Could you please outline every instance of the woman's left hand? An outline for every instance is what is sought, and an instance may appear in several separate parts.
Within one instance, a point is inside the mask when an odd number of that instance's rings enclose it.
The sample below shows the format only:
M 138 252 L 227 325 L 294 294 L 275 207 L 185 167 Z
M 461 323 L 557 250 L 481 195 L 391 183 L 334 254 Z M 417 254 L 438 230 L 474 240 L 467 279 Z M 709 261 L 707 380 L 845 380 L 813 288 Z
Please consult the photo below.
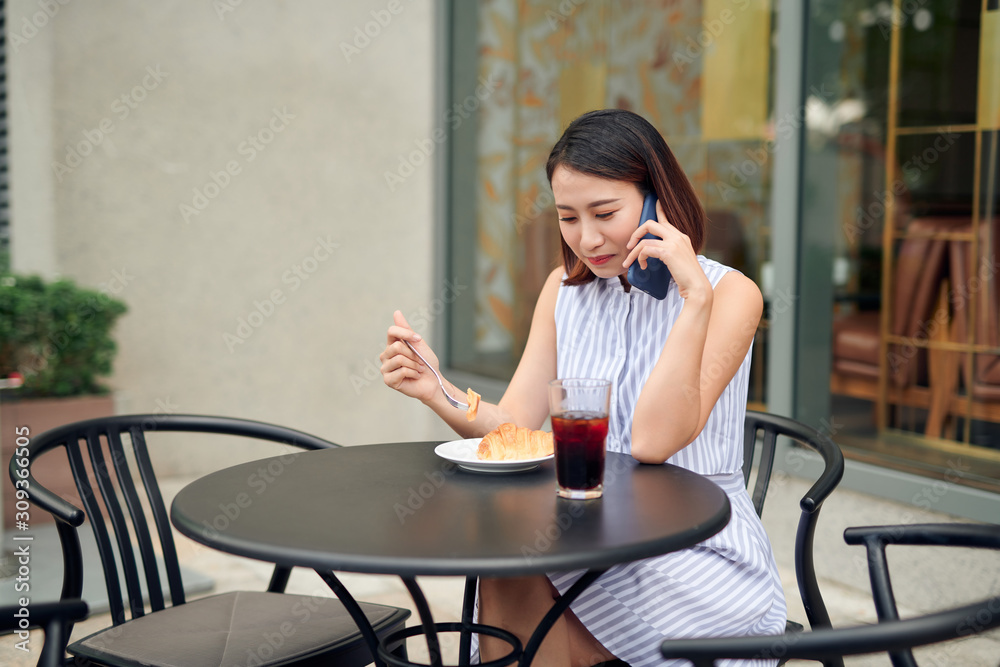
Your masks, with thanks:
M 657 258 L 666 265 L 678 287 L 680 296 L 685 299 L 697 295 L 708 297 L 712 292 L 712 287 L 699 263 L 689 237 L 681 232 L 668 221 L 660 201 L 656 205 L 657 220 L 647 220 L 632 235 L 627 245 L 630 251 L 622 265 L 627 268 L 634 262 L 638 261 L 641 268 L 646 269 L 648 258 Z M 649 232 L 660 239 L 642 239 Z

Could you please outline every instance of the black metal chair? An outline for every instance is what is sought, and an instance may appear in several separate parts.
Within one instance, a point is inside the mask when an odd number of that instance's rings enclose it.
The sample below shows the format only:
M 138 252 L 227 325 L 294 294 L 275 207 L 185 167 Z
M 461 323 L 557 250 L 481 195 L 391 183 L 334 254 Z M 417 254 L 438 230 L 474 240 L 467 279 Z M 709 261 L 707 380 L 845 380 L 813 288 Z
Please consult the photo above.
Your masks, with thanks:
M 784 436 L 820 454 L 824 463 L 824 471 L 800 501 L 801 514 L 796 534 L 794 561 L 799 592 L 812 630 L 831 627 L 830 619 L 817 582 L 813 554 L 814 536 L 822 504 L 838 485 L 843 475 L 844 461 L 841 450 L 828 436 L 793 419 L 767 413 L 747 410 L 745 419 L 743 472 L 748 488 L 755 455 L 759 448 L 758 472 L 750 495 L 758 516 L 761 516 L 776 456 L 778 436 Z M 789 620 L 785 632 L 801 632 L 804 625 Z M 843 661 L 832 659 L 827 663 L 828 667 L 843 667 Z
M 88 605 L 81 600 L 65 600 L 60 602 L 40 603 L 32 603 L 27 607 L 11 606 L 0 607 L 0 635 L 9 632 L 25 632 L 33 628 L 42 628 L 44 632 L 44 641 L 37 663 L 37 667 L 57 667 L 63 664 L 67 644 L 73 622 L 84 619 L 88 614 Z M 15 645 L 26 640 L 23 635 L 17 635 L 14 641 L 16 651 L 20 649 Z M 29 638 L 24 645 L 24 650 L 35 651 Z
M 129 667 L 165 664 L 190 666 L 235 664 L 274 665 L 365 665 L 373 661 L 368 645 L 341 600 L 284 594 L 291 569 L 275 567 L 267 592 L 233 591 L 186 602 L 172 530 L 149 455 L 148 437 L 158 432 L 182 432 L 238 436 L 312 450 L 336 447 L 333 443 L 284 427 L 247 420 L 209 416 L 149 414 L 101 418 L 69 424 L 34 437 L 28 447 L 27 490 L 30 502 L 54 515 L 63 553 L 64 569 L 61 600 L 81 597 L 84 566 L 78 529 L 88 518 L 101 558 L 113 626 L 71 644 L 68 652 L 93 664 Z M 80 509 L 43 487 L 30 472 L 41 455 L 59 448 L 65 449 L 84 510 Z M 411 612 L 405 609 L 361 602 L 376 634 L 381 635 L 402 628 Z M 18 459 L 15 455 L 10 464 L 11 480 L 23 479 Z M 405 657 L 405 645 L 398 644 L 393 651 Z M 165 570 L 166 582 L 161 581 L 160 566 Z M 126 619 L 125 598 L 132 619 Z
M 866 547 L 872 591 L 878 620 L 877 624 L 846 628 L 827 629 L 773 636 L 684 639 L 665 640 L 660 647 L 663 657 L 688 659 L 696 667 L 712 667 L 717 659 L 797 659 L 826 661 L 843 656 L 887 652 L 894 667 L 917 667 L 911 648 L 969 636 L 1000 627 L 1000 595 L 994 595 L 980 601 L 945 611 L 900 620 L 884 552 L 887 545 L 943 546 L 1000 549 L 1000 526 L 980 524 L 914 524 L 908 525 L 849 528 L 844 533 L 845 542 L 852 545 L 862 544 Z

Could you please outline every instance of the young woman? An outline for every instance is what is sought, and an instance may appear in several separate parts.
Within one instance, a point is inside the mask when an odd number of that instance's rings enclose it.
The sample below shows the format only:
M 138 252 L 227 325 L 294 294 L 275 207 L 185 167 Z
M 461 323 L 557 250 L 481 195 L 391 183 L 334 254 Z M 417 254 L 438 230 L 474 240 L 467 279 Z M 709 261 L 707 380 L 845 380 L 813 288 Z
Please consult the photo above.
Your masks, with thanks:
M 635 667 L 664 664 L 657 647 L 667 636 L 758 635 L 783 633 L 786 616 L 785 601 L 769 541 L 751 503 L 742 478 L 742 443 L 752 340 L 762 312 L 762 299 L 756 284 L 738 272 L 697 254 L 705 237 L 705 213 L 692 188 L 661 135 L 642 117 L 622 109 L 590 112 L 573 121 L 551 151 L 546 168 L 559 216 L 563 264 L 549 275 L 537 302 L 525 350 L 504 396 L 497 405 L 482 403 L 475 422 L 447 404 L 434 377 L 401 341 L 411 341 L 433 365 L 438 359 L 397 310 L 380 366 L 387 385 L 428 405 L 463 438 L 482 436 L 504 421 L 538 430 L 547 417 L 547 384 L 558 377 L 597 377 L 613 381 L 607 450 L 628 453 L 643 464 L 669 462 L 708 476 L 725 490 L 732 503 L 732 520 L 721 533 L 690 549 L 612 568 L 587 589 L 549 634 L 534 664 L 579 666 L 621 660 Z M 480 622 L 506 628 L 526 641 L 557 593 L 568 589 L 580 572 L 479 582 Z M 629 287 L 625 273 L 635 261 L 644 268 L 651 257 L 665 262 L 674 279 L 663 301 Z M 638 224 L 645 195 L 651 191 L 658 197 L 657 220 Z M 500 656 L 507 647 L 485 637 L 480 648 L 483 661 Z M 641 238 L 649 232 L 663 240 Z M 453 396 L 465 393 L 452 385 Z

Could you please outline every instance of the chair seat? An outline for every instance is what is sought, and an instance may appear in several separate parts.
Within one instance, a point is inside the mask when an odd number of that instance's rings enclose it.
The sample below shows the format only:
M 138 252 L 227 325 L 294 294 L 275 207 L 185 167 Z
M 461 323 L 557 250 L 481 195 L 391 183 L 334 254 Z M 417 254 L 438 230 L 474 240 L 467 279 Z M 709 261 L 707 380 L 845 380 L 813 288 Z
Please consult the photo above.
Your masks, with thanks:
M 1000 401 L 1000 384 L 989 384 L 977 383 L 973 388 L 973 395 L 976 399 L 988 401 Z
M 69 646 L 69 653 L 106 665 L 133 666 L 219 667 L 284 665 L 293 662 L 297 665 L 330 664 L 324 654 L 333 650 L 344 651 L 354 642 L 359 653 L 370 654 L 352 617 L 338 599 L 265 592 L 239 591 L 199 599 L 143 616 L 93 634 Z M 378 634 L 402 626 L 409 615 L 407 610 L 367 603 L 359 603 Z
M 873 367 L 877 376 L 879 361 L 880 330 L 879 325 L 880 314 L 876 312 L 860 312 L 837 320 L 834 324 L 834 340 L 833 344 L 834 358 L 838 360 L 849 360 Z

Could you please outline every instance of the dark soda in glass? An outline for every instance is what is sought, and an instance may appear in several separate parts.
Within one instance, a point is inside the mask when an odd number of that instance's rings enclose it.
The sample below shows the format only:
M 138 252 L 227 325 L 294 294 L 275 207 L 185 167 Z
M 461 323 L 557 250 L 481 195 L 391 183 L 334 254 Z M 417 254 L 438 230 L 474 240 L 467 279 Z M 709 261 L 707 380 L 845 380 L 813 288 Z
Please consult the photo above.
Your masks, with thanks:
M 605 443 L 608 430 L 608 416 L 593 412 L 567 412 L 551 418 L 554 438 L 556 475 L 559 495 L 570 498 L 594 498 L 601 496 L 605 457 Z

